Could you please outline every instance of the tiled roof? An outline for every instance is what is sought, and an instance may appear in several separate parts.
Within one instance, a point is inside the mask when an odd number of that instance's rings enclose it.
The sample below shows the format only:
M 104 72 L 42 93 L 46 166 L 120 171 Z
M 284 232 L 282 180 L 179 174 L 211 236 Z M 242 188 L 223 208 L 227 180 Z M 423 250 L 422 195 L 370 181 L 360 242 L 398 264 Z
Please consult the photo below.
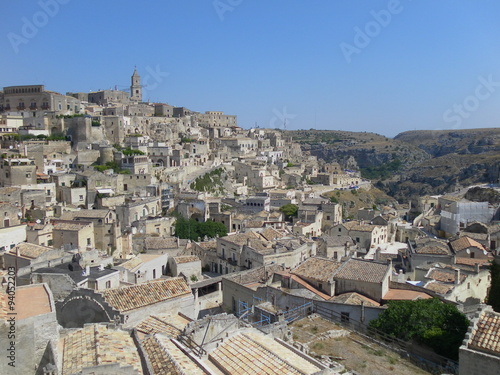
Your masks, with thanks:
M 101 294 L 109 305 L 121 312 L 132 310 L 191 293 L 190 288 L 182 277 L 172 278 L 152 281 L 136 285 L 113 289 L 103 290 Z
M 267 228 L 260 232 L 260 235 L 263 237 L 268 241 L 272 241 L 280 238 L 284 236 L 278 231 L 272 228 Z
M 446 248 L 439 246 L 428 245 L 426 246 L 418 247 L 415 249 L 416 253 L 421 254 L 429 254 L 442 255 L 446 255 L 450 254 L 450 251 Z
M 19 250 L 21 256 L 34 259 L 47 252 L 53 250 L 53 248 L 42 246 L 35 244 L 24 242 L 23 243 L 19 243 L 16 247 L 11 250 L 10 253 L 14 255 L 18 252 L 16 251 Z
M 313 257 L 306 260 L 291 272 L 296 275 L 302 277 L 316 280 L 326 282 L 332 278 L 334 273 L 342 264 L 328 259 Z
M 444 284 L 439 282 L 433 281 L 427 283 L 424 287 L 425 288 L 437 293 L 440 294 L 444 295 L 448 293 L 454 289 L 454 284 Z
M 433 297 L 428 294 L 423 292 L 421 292 L 411 290 L 401 289 L 389 289 L 389 290 L 383 298 L 385 300 L 408 300 L 425 299 L 429 299 Z
M 158 249 L 178 249 L 176 248 L 186 246 L 187 240 L 179 239 L 179 246 L 176 238 L 167 238 L 149 237 L 145 238 L 145 248 L 149 250 Z
M 257 342 L 253 334 L 251 338 L 247 335 L 241 333 L 233 337 L 223 343 L 208 356 L 210 360 L 226 373 L 233 374 L 246 374 L 250 373 L 261 374 L 284 374 L 295 375 L 312 374 L 321 370 L 301 358 L 290 350 L 281 358 L 280 353 L 275 353 L 278 349 L 274 347 L 272 351 L 263 345 Z M 301 367 L 308 365 L 309 369 L 308 371 L 297 369 L 295 363 L 300 361 Z M 293 367 L 290 363 L 294 363 Z
M 456 274 L 454 270 L 445 270 L 434 268 L 429 271 L 425 277 L 429 279 L 432 279 L 436 281 L 448 283 L 455 283 L 456 279 Z M 464 281 L 467 277 L 465 274 L 461 273 L 460 276 L 460 283 Z
M 136 326 L 137 331 L 141 332 L 145 334 L 150 334 L 163 333 L 168 335 L 172 337 L 177 337 L 181 332 L 184 328 L 187 323 L 187 321 L 182 322 L 180 317 L 177 315 L 157 315 L 153 316 L 149 316 Z
M 323 299 L 323 300 L 327 300 L 330 299 L 330 295 L 324 293 L 320 291 L 314 287 L 304 280 L 297 276 L 292 274 L 291 277 L 295 282 L 301 285 L 306 289 L 311 292 L 315 295 Z
M 377 302 L 355 292 L 349 292 L 351 293 L 346 293 L 330 298 L 329 301 L 339 303 L 354 305 L 360 305 L 364 302 L 365 307 L 372 307 L 370 306 L 377 307 L 381 305 Z
M 54 222 L 54 230 L 76 231 L 79 231 L 86 226 L 92 223 L 89 222 L 69 221 L 67 222 Z
M 259 236 L 253 232 L 248 232 L 250 233 L 239 233 L 232 235 L 224 236 L 226 237 L 221 237 L 221 239 L 241 246 L 247 244 L 247 240 L 250 239 L 254 239 L 254 240 L 259 238 Z
M 487 255 L 489 256 L 485 259 L 474 258 L 462 257 L 456 257 L 456 264 L 459 265 L 469 265 L 474 266 L 472 265 L 478 264 L 481 266 L 488 266 L 491 259 L 492 261 L 494 257 L 490 254 Z
M 163 374 L 176 375 L 183 375 L 176 367 L 176 365 L 168 354 L 163 348 L 155 336 L 149 336 L 142 341 L 141 344 L 150 363 L 153 371 L 152 375 L 159 375 Z
M 480 243 L 473 239 L 467 236 L 464 236 L 452 242 L 451 241 L 450 245 L 456 253 L 457 252 L 466 249 L 470 247 L 476 247 L 482 250 L 485 250 L 484 246 Z
M 143 260 L 139 257 L 137 256 L 119 265 L 122 267 L 129 270 L 132 270 L 143 263 Z
M 351 258 L 342 265 L 337 271 L 334 276 L 334 278 L 338 278 L 345 279 L 362 281 L 366 282 L 379 283 L 383 281 L 389 269 L 389 265 L 385 264 Z
M 416 246 L 415 251 L 416 253 L 433 254 L 451 254 L 448 244 L 444 241 L 436 239 L 429 237 L 425 237 L 421 238 L 417 238 L 415 241 Z
M 340 247 L 340 246 L 344 247 L 347 242 L 350 245 L 354 245 L 354 243 L 353 239 L 349 236 L 345 235 L 339 236 L 334 236 L 324 235 L 319 238 L 323 239 L 326 242 L 327 246 L 334 247 Z
M 215 241 L 205 241 L 203 242 L 196 242 L 198 243 L 196 244 L 204 249 L 216 249 L 217 247 L 217 242 Z
M 489 236 L 489 234 L 487 233 L 483 233 L 465 232 L 459 232 L 459 237 L 463 237 L 466 236 L 470 238 L 474 239 L 479 242 L 480 241 L 484 241 L 487 243 Z
M 349 221 L 351 222 L 346 222 L 342 224 L 348 231 L 356 231 L 367 232 L 371 232 L 377 227 L 376 225 L 364 224 L 358 221 Z
M 500 354 L 500 314 L 490 311 L 483 311 L 478 320 L 477 324 L 473 330 L 471 339 L 468 345 L 471 348 L 491 353 L 497 356 Z
M 142 374 L 142 368 L 140 359 L 135 345 L 129 334 L 125 331 L 110 329 L 103 325 L 96 324 L 92 324 L 68 334 L 63 340 L 63 362 L 62 375 L 66 375 L 79 373 L 83 368 L 109 364 L 119 364 L 124 367 L 131 366 L 140 374 Z
M 146 254 L 143 253 L 139 254 L 135 257 L 121 264 L 120 266 L 129 270 L 133 272 L 135 272 L 139 266 L 143 264 L 154 260 L 162 256 L 162 254 Z
M 275 272 L 283 270 L 283 267 L 277 264 L 267 266 L 263 266 L 240 272 L 234 275 L 223 276 L 223 278 L 230 280 L 241 285 L 245 285 L 256 282 L 261 282 L 267 279 L 271 275 Z
M 68 220 L 72 220 L 76 218 L 98 218 L 103 219 L 109 214 L 110 210 L 108 209 L 82 209 L 84 210 L 72 211 L 68 211 L 63 214 L 61 218 L 61 219 Z
M 181 264 L 186 263 L 199 261 L 200 259 L 196 256 L 178 256 L 174 257 L 174 262 L 175 260 L 176 264 Z
M 181 375 L 185 374 L 194 375 L 205 375 L 204 371 L 172 342 L 169 338 L 160 334 L 147 337 L 142 343 L 153 369 L 153 375 Z

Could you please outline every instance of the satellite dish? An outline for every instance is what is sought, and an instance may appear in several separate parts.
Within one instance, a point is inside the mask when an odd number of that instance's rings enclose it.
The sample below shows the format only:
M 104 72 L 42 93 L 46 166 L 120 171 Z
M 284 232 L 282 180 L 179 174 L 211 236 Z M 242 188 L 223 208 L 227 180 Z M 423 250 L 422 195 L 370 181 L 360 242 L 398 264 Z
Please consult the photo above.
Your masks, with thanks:
M 40 218 L 39 220 L 38 218 L 36 221 L 37 224 L 40 224 L 41 222 Z

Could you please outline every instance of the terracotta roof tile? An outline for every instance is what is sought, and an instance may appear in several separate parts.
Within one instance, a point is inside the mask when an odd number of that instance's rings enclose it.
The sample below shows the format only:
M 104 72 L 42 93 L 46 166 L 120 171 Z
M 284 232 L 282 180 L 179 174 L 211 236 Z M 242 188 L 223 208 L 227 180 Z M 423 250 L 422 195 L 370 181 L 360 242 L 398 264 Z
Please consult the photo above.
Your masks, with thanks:
M 474 328 L 471 339 L 468 346 L 475 349 L 492 353 L 498 356 L 500 353 L 500 314 L 490 311 L 483 311 L 478 320 L 477 324 Z
M 177 337 L 185 327 L 188 322 L 177 315 L 166 315 L 158 315 L 150 316 L 145 319 L 136 326 L 137 331 L 141 332 L 145 334 L 151 334 L 162 333 L 172 337 Z
M 122 366 L 131 366 L 140 374 L 142 374 L 142 368 L 140 359 L 135 345 L 129 334 L 125 331 L 110 329 L 103 325 L 96 324 L 92 324 L 68 334 L 63 340 L 63 362 L 62 375 L 74 374 L 80 372 L 83 368 L 109 364 L 119 364 Z
M 18 249 L 20 253 L 20 256 L 34 259 L 49 251 L 54 250 L 53 248 L 49 247 L 42 246 L 35 244 L 25 242 L 21 243 L 20 243 L 8 253 L 15 255 L 17 252 Z
M 367 282 L 378 283 L 383 281 L 389 269 L 389 265 L 368 261 L 351 258 L 340 267 L 334 276 L 335 280 L 337 278 L 343 279 L 356 280 Z
M 311 365 L 315 369 L 308 371 L 299 371 L 296 367 L 291 365 L 292 359 L 286 357 L 282 359 L 279 355 L 275 354 L 275 350 L 271 351 L 248 336 L 241 333 L 233 337 L 223 343 L 209 355 L 209 359 L 226 373 L 233 374 L 246 374 L 252 372 L 258 374 L 285 374 L 294 375 L 312 374 L 320 370 L 316 367 Z
M 444 284 L 439 282 L 433 281 L 427 283 L 424 287 L 425 288 L 442 295 L 445 295 L 454 289 L 455 285 L 453 284 Z
M 450 245 L 456 253 L 457 252 L 466 249 L 470 247 L 476 247 L 482 250 L 486 250 L 482 244 L 475 240 L 467 236 L 464 236 L 452 242 L 451 241 Z
M 377 302 L 355 292 L 349 292 L 351 293 L 346 293 L 330 298 L 329 301 L 339 303 L 354 305 L 361 305 L 363 302 L 366 307 L 372 306 L 377 307 L 381 305 Z
M 178 264 L 193 262 L 199 261 L 200 259 L 196 256 L 176 256 L 178 257 L 174 257 L 175 262 Z
M 447 283 L 455 283 L 456 279 L 456 274 L 454 270 L 446 270 L 435 268 L 431 268 L 425 277 L 429 279 L 432 279 L 436 281 Z M 460 275 L 460 283 L 462 283 L 467 277 L 468 276 L 462 273 Z
M 300 277 L 308 278 L 320 281 L 326 282 L 332 278 L 334 273 L 342 264 L 328 259 L 313 257 L 306 260 L 292 271 L 291 273 L 296 275 Z
M 139 308 L 177 297 L 190 294 L 191 290 L 184 279 L 181 277 L 167 279 L 157 280 L 137 285 L 105 290 L 100 293 L 109 305 L 122 312 Z

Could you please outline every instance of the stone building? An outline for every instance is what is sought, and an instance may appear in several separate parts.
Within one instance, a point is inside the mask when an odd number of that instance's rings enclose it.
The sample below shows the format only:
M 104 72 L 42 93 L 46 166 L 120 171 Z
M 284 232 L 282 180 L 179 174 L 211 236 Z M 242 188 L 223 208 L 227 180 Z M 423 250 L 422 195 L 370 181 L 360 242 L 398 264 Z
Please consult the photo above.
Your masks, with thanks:
M 106 375 L 143 375 L 143 371 L 141 360 L 134 341 L 129 332 L 112 326 L 101 324 L 90 324 L 80 329 L 71 331 L 65 337 L 61 339 L 60 345 L 62 353 L 64 353 L 60 374 L 67 375 L 83 374 Z
M 83 250 L 95 248 L 94 231 L 94 227 L 93 222 L 89 221 L 63 220 L 53 220 L 53 246 L 56 248 L 63 248 L 66 250 L 71 250 L 76 249 Z
M 21 86 L 11 86 L 3 88 L 3 102 L 0 103 L 0 112 L 25 112 L 29 114 L 37 113 L 37 111 L 54 111 L 63 114 L 71 114 L 80 113 L 82 109 L 81 101 L 73 97 L 64 95 L 50 91 L 46 91 L 44 85 L 23 85 Z
M 483 305 L 483 309 L 478 311 L 472 321 L 463 343 L 459 350 L 459 375 L 472 375 L 497 374 L 500 367 L 500 314 L 493 311 L 492 307 Z
M 128 327 L 133 327 L 148 315 L 157 314 L 167 311 L 174 313 L 180 312 L 191 318 L 197 317 L 197 313 L 193 295 L 190 288 L 182 277 L 151 281 L 135 285 L 101 291 L 99 292 L 87 289 L 76 289 L 58 306 L 58 320 L 63 327 L 81 327 L 87 323 L 110 322 L 119 322 Z
M 0 186 L 5 187 L 15 186 L 36 184 L 37 180 L 35 160 L 27 158 L 11 158 L 9 159 L 3 159 L 0 165 Z
M 57 351 L 58 342 L 60 337 L 54 301 L 50 288 L 45 284 L 36 284 L 34 285 L 18 286 L 16 289 L 14 311 L 15 315 L 7 315 L 7 311 L 3 310 L 0 314 L 0 334 L 5 347 L 0 371 L 2 374 L 17 375 L 34 374 L 39 375 L 50 374 L 50 372 L 43 372 L 44 368 L 50 368 L 56 370 L 62 354 Z M 0 301 L 3 306 L 8 306 L 9 296 L 5 291 L 0 290 Z M 14 357 L 9 358 L 9 342 L 8 338 L 12 333 L 16 337 L 11 339 L 14 343 Z M 14 366 L 6 365 L 13 359 Z M 12 317 L 15 317 L 15 326 L 12 325 Z
M 346 235 L 354 239 L 360 247 L 360 249 L 367 250 L 377 245 L 388 241 L 388 230 L 387 226 L 382 226 L 367 224 L 360 221 L 352 221 L 348 222 L 345 222 L 332 227 L 329 234 L 332 236 L 341 236 Z

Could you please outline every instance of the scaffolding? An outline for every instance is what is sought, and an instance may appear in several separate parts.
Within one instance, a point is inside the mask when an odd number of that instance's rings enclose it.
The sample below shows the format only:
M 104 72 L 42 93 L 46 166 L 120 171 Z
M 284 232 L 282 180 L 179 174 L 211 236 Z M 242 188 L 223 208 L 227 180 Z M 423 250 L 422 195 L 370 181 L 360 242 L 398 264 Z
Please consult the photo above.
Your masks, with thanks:
M 313 304 L 312 302 L 308 302 L 296 307 L 292 309 L 288 310 L 284 313 L 285 319 L 288 323 L 290 323 L 306 316 L 313 312 Z
M 244 301 L 238 300 L 238 310 L 236 314 L 238 318 L 253 326 L 259 327 L 271 324 L 271 315 L 266 313 L 261 310 L 256 314 L 254 306 L 264 301 L 260 298 L 255 296 L 252 296 L 253 303 L 250 305 Z
M 267 313 L 260 308 L 257 313 L 254 308 L 264 301 L 260 298 L 252 295 L 252 305 L 246 302 L 238 299 L 238 308 L 236 314 L 238 318 L 253 326 L 261 327 L 272 323 L 272 313 Z M 307 302 L 303 304 L 287 310 L 283 313 L 285 322 L 289 323 L 302 318 L 313 312 L 313 302 Z M 276 316 L 281 315 L 277 311 Z

